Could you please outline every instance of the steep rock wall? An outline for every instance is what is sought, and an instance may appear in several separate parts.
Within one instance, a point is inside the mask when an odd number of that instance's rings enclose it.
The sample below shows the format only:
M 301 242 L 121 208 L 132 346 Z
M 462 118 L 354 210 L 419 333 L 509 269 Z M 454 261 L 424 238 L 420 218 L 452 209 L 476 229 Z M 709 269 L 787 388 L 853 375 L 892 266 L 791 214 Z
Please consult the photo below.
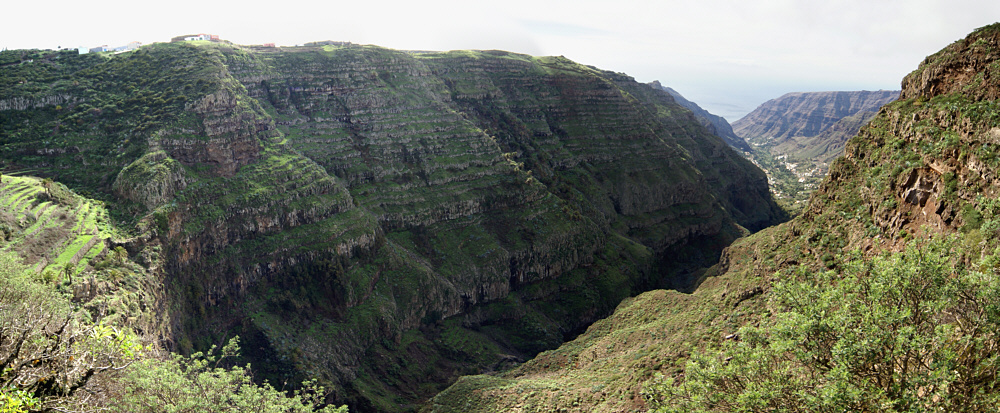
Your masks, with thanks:
M 401 351 L 418 351 L 447 372 L 464 365 L 490 368 L 512 352 L 522 358 L 559 342 L 561 337 L 598 318 L 632 288 L 663 281 L 652 272 L 652 256 L 638 251 L 649 247 L 665 258 L 672 249 L 696 239 L 713 239 L 722 246 L 741 232 L 735 222 L 756 229 L 782 216 L 767 194 L 764 176 L 709 134 L 663 93 L 647 104 L 653 92 L 630 78 L 587 68 L 560 58 L 539 59 L 499 52 L 412 55 L 373 47 L 310 47 L 263 55 L 234 51 L 224 53 L 228 69 L 271 115 L 288 144 L 317 163 L 348 190 L 354 202 L 377 221 L 376 242 L 360 260 L 345 262 L 328 254 L 299 257 L 298 264 L 274 263 L 253 296 L 252 306 L 275 314 L 251 323 L 279 353 L 299 353 L 294 363 L 302 369 L 326 365 L 323 375 L 337 384 L 338 397 L 346 397 L 365 410 L 397 410 L 401 403 L 429 395 L 404 383 L 387 386 L 376 376 L 387 367 L 384 357 Z M 332 283 L 331 302 L 306 304 L 301 297 L 280 298 L 264 291 L 275 286 L 291 291 L 316 283 Z M 272 308 L 276 305 L 306 309 L 353 322 L 321 329 L 328 333 L 287 338 L 294 327 L 316 322 L 316 315 Z M 623 265 L 616 289 L 596 289 L 592 281 L 567 281 L 591 272 L 594 265 Z M 499 348 L 482 353 L 435 343 L 437 333 L 476 336 Z M 400 332 L 419 328 L 420 334 L 407 350 L 380 343 L 379 336 L 398 341 Z M 576 294 L 589 296 L 582 312 L 548 304 Z M 515 318 L 490 308 L 501 308 L 513 299 L 530 310 Z M 619 253 L 594 255 L 613 246 L 637 249 L 627 264 Z M 317 270 L 305 262 L 327 259 L 340 262 L 338 270 Z M 315 339 L 336 332 L 354 338 L 327 342 Z M 301 273 L 302 281 L 290 281 L 282 272 Z M 536 326 L 534 332 L 519 332 L 525 323 Z M 562 279 L 566 288 L 543 287 Z M 609 230 L 629 237 L 608 239 Z M 511 333 L 525 341 L 510 342 Z
M 67 142 L 85 144 L 88 136 L 101 136 L 102 159 L 95 145 L 44 152 L 53 162 L 37 166 L 58 175 L 75 157 L 100 164 L 100 174 L 75 178 L 83 186 L 119 197 L 119 215 L 133 215 L 139 235 L 123 243 L 134 258 L 147 264 L 164 285 L 157 293 L 173 334 L 162 339 L 175 349 L 191 352 L 238 333 L 248 341 L 246 356 L 273 382 L 319 377 L 335 392 L 331 397 L 359 411 L 409 410 L 460 374 L 499 369 L 557 345 L 611 311 L 622 298 L 655 285 L 689 279 L 686 270 L 716 258 L 719 249 L 744 232 L 783 218 L 768 195 L 764 177 L 668 97 L 626 76 L 583 66 L 562 58 L 538 58 L 495 51 L 412 54 L 375 47 L 326 45 L 261 52 L 223 43 L 156 45 L 65 74 L 65 84 L 100 79 L 139 79 L 122 87 L 134 93 L 93 90 L 72 101 L 115 102 L 107 105 L 15 114 L 38 120 L 42 127 L 18 137 L 14 162 L 32 161 L 31 139 L 94 118 L 96 125 L 65 136 Z M 123 118 L 99 116 L 118 107 Z
M 850 116 L 862 111 L 877 111 L 879 107 L 898 98 L 900 91 L 858 91 L 854 92 L 800 92 L 790 93 L 766 102 L 749 114 L 733 123 L 734 131 L 749 142 L 756 145 L 769 144 L 777 144 L 790 138 L 815 136 L 844 117 Z

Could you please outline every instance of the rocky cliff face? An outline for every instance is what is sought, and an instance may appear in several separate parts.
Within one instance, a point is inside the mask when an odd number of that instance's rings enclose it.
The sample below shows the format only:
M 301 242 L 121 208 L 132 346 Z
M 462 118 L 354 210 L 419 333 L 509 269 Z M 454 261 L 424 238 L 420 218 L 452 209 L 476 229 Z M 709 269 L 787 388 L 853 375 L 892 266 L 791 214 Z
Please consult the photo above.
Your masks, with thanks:
M 719 265 L 706 272 L 699 289 L 689 296 L 667 291 L 652 291 L 622 303 L 612 316 L 592 325 L 584 335 L 505 374 L 467 376 L 427 404 L 428 411 L 647 411 L 649 398 L 656 396 L 646 391 L 663 376 L 682 379 L 686 361 L 694 353 L 740 337 L 734 334 L 741 325 L 765 323 L 772 316 L 773 304 L 768 302 L 772 285 L 796 274 L 839 270 L 848 254 L 867 256 L 882 252 L 901 250 L 910 240 L 944 233 L 955 234 L 969 248 L 994 248 L 983 237 L 994 237 L 999 216 L 995 204 L 1000 182 L 994 172 L 998 166 L 994 148 L 1000 135 L 1000 108 L 993 93 L 999 83 L 990 75 L 1000 60 L 1000 24 L 982 28 L 931 57 L 903 80 L 903 98 L 887 105 L 846 144 L 844 157 L 837 160 L 801 216 L 740 240 L 726 250 Z
M 749 114 L 732 124 L 734 131 L 753 145 L 774 145 L 795 137 L 811 137 L 817 135 L 841 119 L 864 111 L 875 112 L 881 106 L 894 100 L 899 97 L 899 91 L 860 91 L 856 92 L 805 92 L 790 93 L 766 102 Z
M 556 346 L 610 311 L 627 295 L 658 285 L 690 286 L 690 269 L 714 260 L 720 249 L 747 230 L 766 227 L 784 216 L 768 194 L 765 175 L 709 132 L 668 96 L 624 75 L 597 70 L 560 58 L 540 58 L 494 51 L 411 54 L 370 46 L 328 45 L 261 51 L 225 44 L 195 45 L 179 43 L 156 45 L 104 61 L 68 54 L 52 60 L 69 97 L 58 102 L 93 102 L 60 109 L 48 106 L 6 110 L 3 125 L 9 131 L 28 118 L 40 125 L 36 130 L 21 130 L 3 155 L 6 163 L 36 166 L 41 172 L 106 196 L 117 216 L 134 217 L 141 235 L 128 242 L 130 254 L 144 259 L 161 281 L 159 310 L 172 332 L 163 341 L 182 352 L 202 348 L 235 333 L 244 337 L 247 356 L 273 382 L 318 377 L 331 386 L 334 400 L 350 402 L 355 411 L 408 410 L 459 375 L 499 369 Z M 5 91 L 0 101 L 53 95 L 41 81 Z M 77 143 L 78 149 L 37 153 L 32 148 L 54 134 L 59 144 Z
M 660 89 L 665 91 L 671 95 L 678 104 L 692 111 L 702 124 L 711 132 L 722 138 L 733 148 L 743 152 L 750 152 L 752 149 L 743 138 L 737 135 L 728 121 L 724 118 L 706 111 L 694 102 L 688 100 L 675 90 L 669 87 L 664 86 L 658 81 L 654 81 L 649 84 L 655 89 Z
M 782 143 L 766 149 L 773 155 L 778 156 L 784 155 L 793 160 L 809 160 L 819 164 L 828 165 L 835 159 L 843 154 L 846 143 L 849 139 L 857 134 L 859 130 L 876 116 L 877 111 L 861 111 L 853 115 L 845 117 L 821 131 L 820 133 L 812 137 L 804 137 L 787 140 Z
M 746 139 L 754 147 L 749 156 L 767 172 L 775 195 L 793 213 L 799 212 L 828 171 L 832 161 L 842 155 L 845 143 L 852 136 L 877 113 L 879 107 L 894 100 L 898 96 L 898 92 L 889 91 L 835 92 L 791 93 L 767 102 L 743 118 L 733 124 L 735 131 Z

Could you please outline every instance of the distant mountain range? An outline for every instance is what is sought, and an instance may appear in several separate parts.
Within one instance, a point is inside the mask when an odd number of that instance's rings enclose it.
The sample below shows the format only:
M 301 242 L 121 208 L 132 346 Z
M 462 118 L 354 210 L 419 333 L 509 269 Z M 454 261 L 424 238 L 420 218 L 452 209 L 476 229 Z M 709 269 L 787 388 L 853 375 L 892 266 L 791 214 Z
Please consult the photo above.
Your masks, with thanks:
M 803 92 L 789 93 L 765 103 L 731 125 L 723 117 L 710 113 L 675 90 L 654 80 L 648 84 L 655 89 L 665 91 L 680 105 L 692 111 L 697 120 L 707 128 L 768 173 L 771 191 L 793 213 L 804 205 L 811 191 L 826 174 L 830 163 L 843 153 L 846 141 L 855 134 L 878 113 L 879 108 L 899 96 L 900 91 Z
M 875 116 L 881 106 L 896 99 L 900 92 L 894 91 L 793 92 L 767 102 L 731 125 L 725 118 L 711 113 L 686 98 L 674 89 L 663 85 L 658 81 L 652 81 L 649 85 L 670 94 L 678 104 L 690 110 L 703 125 L 734 148 L 746 154 L 754 151 L 753 147 L 761 148 L 775 156 L 789 156 L 796 159 L 827 163 L 842 154 L 844 145 L 847 139 L 857 133 L 858 129 Z
M 880 107 L 897 99 L 901 91 L 879 91 L 807 92 L 789 93 L 765 103 L 747 115 L 731 124 L 735 133 L 754 146 L 775 147 L 783 145 L 788 146 L 789 141 L 800 142 L 802 147 L 809 147 L 808 140 L 824 134 L 829 137 L 846 138 L 855 134 L 858 128 L 849 131 L 847 126 L 864 124 L 859 119 L 871 119 Z M 851 120 L 845 125 L 841 125 L 837 130 L 844 130 L 843 134 L 831 133 L 830 128 L 845 118 L 858 116 L 862 116 Z
M 785 200 L 785 206 L 794 212 L 804 205 L 811 192 L 826 175 L 832 162 L 843 154 L 846 142 L 866 124 L 876 116 L 882 106 L 897 99 L 901 91 L 881 91 L 804 92 L 790 93 L 764 103 L 746 116 L 733 123 L 733 130 L 753 147 L 752 160 L 768 172 L 773 191 L 779 199 Z

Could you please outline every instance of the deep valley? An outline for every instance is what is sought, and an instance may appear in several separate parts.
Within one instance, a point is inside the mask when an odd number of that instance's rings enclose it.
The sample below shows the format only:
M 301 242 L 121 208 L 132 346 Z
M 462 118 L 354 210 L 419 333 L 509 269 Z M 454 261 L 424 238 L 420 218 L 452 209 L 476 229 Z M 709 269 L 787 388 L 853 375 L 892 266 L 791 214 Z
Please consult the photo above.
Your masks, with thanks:
M 1000 26 L 992 24 L 930 56 L 902 81 L 902 91 L 788 96 L 762 108 L 802 122 L 767 130 L 752 115 L 730 126 L 668 88 L 558 57 L 538 57 L 501 51 L 414 52 L 337 42 L 317 42 L 295 47 L 243 46 L 216 39 L 151 44 L 126 53 L 79 53 L 75 50 L 7 50 L 0 53 L 0 317 L 0 401 L 29 403 L 21 411 L 168 411 L 164 405 L 212 410 L 256 400 L 291 404 L 248 411 L 343 411 L 361 412 L 638 411 L 991 411 L 1000 406 L 998 234 L 1000 227 L 996 147 L 1000 142 Z M 764 171 L 780 161 L 819 167 L 812 195 L 794 205 L 795 218 L 775 200 Z M 809 106 L 822 99 L 835 100 L 836 114 Z

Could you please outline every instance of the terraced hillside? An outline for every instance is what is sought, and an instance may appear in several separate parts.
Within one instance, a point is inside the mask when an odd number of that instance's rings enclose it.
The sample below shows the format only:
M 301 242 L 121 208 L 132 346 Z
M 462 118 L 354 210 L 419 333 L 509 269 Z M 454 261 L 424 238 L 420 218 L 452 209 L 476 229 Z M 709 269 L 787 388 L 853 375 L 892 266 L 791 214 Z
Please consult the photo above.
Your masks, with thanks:
M 1000 23 L 979 29 L 930 57 L 904 79 L 901 99 L 889 104 L 846 145 L 844 157 L 838 159 L 802 214 L 789 222 L 752 234 L 728 247 L 719 264 L 706 271 L 698 289 L 690 295 L 660 289 L 623 301 L 612 315 L 590 326 L 584 334 L 505 373 L 466 376 L 424 406 L 432 412 L 567 411 L 868 411 L 876 406 L 897 411 L 990 411 L 998 408 L 995 349 L 1000 328 L 994 316 L 999 221 L 996 143 L 1000 133 L 1000 82 Z
M 501 370 L 560 344 L 608 313 L 626 296 L 656 286 L 691 287 L 698 267 L 711 263 L 734 238 L 785 218 L 768 193 L 764 174 L 711 134 L 667 94 L 623 76 L 554 57 L 541 58 L 496 51 L 411 54 L 372 46 L 338 45 L 259 49 L 203 41 L 153 45 L 123 55 L 76 55 L 68 52 L 12 51 L 0 53 L 0 132 L 5 137 L 0 159 L 9 169 L 30 169 L 106 205 L 106 216 L 87 206 L 73 212 L 80 222 L 105 222 L 130 236 L 103 242 L 125 250 L 124 267 L 139 263 L 145 284 L 135 292 L 153 301 L 135 307 L 152 322 L 140 325 L 168 347 L 184 352 L 206 348 L 236 334 L 244 338 L 245 355 L 271 383 L 318 377 L 333 390 L 330 399 L 359 411 L 409 411 L 462 374 Z M 81 223 L 79 235 L 58 252 L 24 251 L 27 260 L 76 261 L 80 277 L 103 270 L 82 265 L 102 238 Z M 96 299 L 118 300 L 113 292 Z
M 20 227 L 16 234 L 25 239 L 17 245 L 23 249 L 19 252 L 36 260 L 36 272 L 59 272 L 68 277 L 80 272 L 80 267 L 84 267 L 97 256 L 105 253 L 105 241 L 110 237 L 98 230 L 98 222 L 107 220 L 107 213 L 94 202 L 77 202 L 72 198 L 52 196 L 52 192 L 63 194 L 66 190 L 49 181 L 43 183 L 41 179 L 14 177 L 7 177 L 1 191 L 3 198 L 2 206 L 11 217 L 21 218 L 21 222 L 10 222 Z M 33 254 L 25 249 L 30 247 L 45 254 Z
M 148 278 L 150 269 L 140 261 L 146 257 L 135 254 L 131 261 L 127 250 L 136 244 L 113 224 L 104 203 L 76 195 L 61 183 L 30 177 L 3 175 L 0 185 L 0 249 L 16 253 L 45 281 L 97 316 L 119 325 L 145 329 L 152 334 L 167 334 L 157 327 L 163 324 L 156 319 L 164 315 L 154 309 L 155 296 L 160 290 L 157 281 Z

